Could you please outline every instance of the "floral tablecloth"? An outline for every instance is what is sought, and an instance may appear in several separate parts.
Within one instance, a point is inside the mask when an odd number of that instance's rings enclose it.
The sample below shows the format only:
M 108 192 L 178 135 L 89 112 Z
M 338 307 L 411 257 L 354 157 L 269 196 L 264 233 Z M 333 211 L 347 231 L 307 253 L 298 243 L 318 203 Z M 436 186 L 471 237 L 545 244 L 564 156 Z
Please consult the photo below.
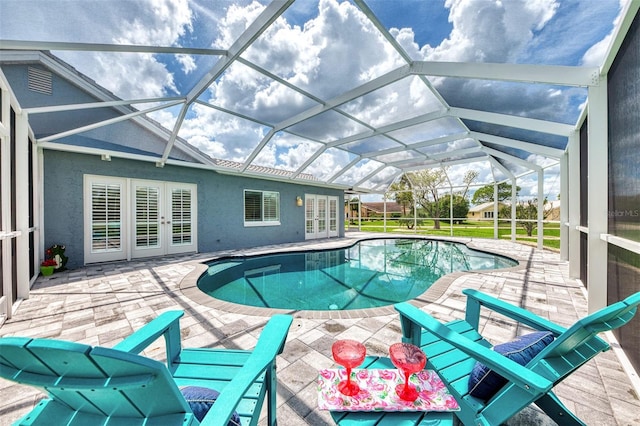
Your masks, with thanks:
M 400 371 L 393 369 L 353 369 L 352 374 L 352 381 L 358 384 L 361 390 L 357 395 L 351 396 L 343 395 L 337 388 L 338 383 L 346 378 L 346 369 L 324 369 L 319 371 L 318 384 L 318 405 L 320 409 L 335 411 L 459 411 L 459 406 L 444 384 L 433 370 L 424 370 L 411 376 L 410 383 L 416 386 L 419 396 L 416 401 L 410 402 L 402 400 L 396 395 L 395 388 L 397 384 L 404 383 L 404 376 Z

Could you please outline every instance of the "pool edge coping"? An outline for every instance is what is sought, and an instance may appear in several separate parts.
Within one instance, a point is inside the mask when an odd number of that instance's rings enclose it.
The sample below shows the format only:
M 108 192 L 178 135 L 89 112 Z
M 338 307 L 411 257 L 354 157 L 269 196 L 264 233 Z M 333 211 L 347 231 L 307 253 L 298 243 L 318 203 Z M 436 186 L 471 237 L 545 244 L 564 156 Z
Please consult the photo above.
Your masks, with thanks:
M 206 263 L 217 259 L 278 253 L 292 253 L 302 251 L 314 251 L 344 248 L 364 240 L 394 238 L 426 239 L 462 243 L 475 250 L 506 257 L 519 263 L 513 267 L 479 271 L 461 271 L 448 274 L 435 281 L 426 291 L 414 298 L 406 301 L 419 308 L 435 302 L 442 297 L 453 282 L 462 276 L 521 270 L 526 267 L 527 258 L 519 258 L 512 253 L 508 253 L 476 246 L 473 238 L 449 238 L 429 236 L 414 236 L 385 234 L 384 238 L 371 235 L 328 239 L 323 241 L 313 240 L 289 245 L 258 247 L 229 252 L 213 253 L 205 259 L 189 261 L 185 263 L 194 267 L 179 283 L 179 289 L 183 295 L 193 302 L 206 307 L 236 314 L 269 317 L 276 314 L 290 314 L 296 318 L 317 319 L 341 319 L 364 318 L 391 315 L 396 313 L 393 305 L 371 308 L 347 310 L 299 310 L 259 307 L 238 304 L 217 299 L 206 294 L 197 287 L 198 278 L 208 269 Z M 310 248 L 310 246 L 327 245 L 321 248 Z M 204 295 L 208 300 L 201 300 Z

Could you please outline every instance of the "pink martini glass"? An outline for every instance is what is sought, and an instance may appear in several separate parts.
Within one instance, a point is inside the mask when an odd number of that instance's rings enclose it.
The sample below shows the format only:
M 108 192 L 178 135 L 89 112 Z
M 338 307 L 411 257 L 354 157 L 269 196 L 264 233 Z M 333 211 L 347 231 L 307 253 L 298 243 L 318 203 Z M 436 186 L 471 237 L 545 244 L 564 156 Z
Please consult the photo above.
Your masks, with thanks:
M 409 379 L 411 375 L 424 369 L 427 357 L 419 347 L 408 343 L 396 343 L 390 346 L 389 351 L 391 361 L 398 369 L 402 370 L 405 380 L 404 384 L 398 384 L 395 389 L 397 394 L 402 400 L 414 402 L 418 397 L 418 393 L 415 386 L 409 383 Z
M 361 364 L 364 360 L 366 353 L 366 348 L 362 343 L 352 340 L 337 340 L 332 346 L 332 355 L 337 363 L 346 368 L 346 380 L 341 381 L 338 385 L 338 389 L 343 395 L 352 396 L 358 394 L 360 390 L 359 386 L 351 381 L 351 370 Z

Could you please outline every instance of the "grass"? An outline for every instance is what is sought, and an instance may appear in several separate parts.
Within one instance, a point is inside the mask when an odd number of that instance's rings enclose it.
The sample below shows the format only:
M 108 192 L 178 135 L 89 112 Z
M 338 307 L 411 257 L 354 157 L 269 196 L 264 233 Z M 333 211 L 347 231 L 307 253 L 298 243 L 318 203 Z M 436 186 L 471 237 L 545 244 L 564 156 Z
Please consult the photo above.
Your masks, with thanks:
M 422 224 L 418 226 L 416 233 L 413 229 L 409 229 L 405 226 L 400 226 L 396 220 L 387 220 L 386 232 L 413 234 L 444 236 L 451 236 L 451 227 L 449 221 L 440 221 L 440 229 L 434 229 L 434 220 L 422 220 Z M 494 230 L 492 221 L 464 221 L 462 224 L 453 224 L 453 236 L 460 237 L 489 238 L 494 238 Z M 549 249 L 558 250 L 560 246 L 560 223 L 544 223 L 544 229 L 543 246 Z M 367 232 L 384 232 L 384 222 L 381 220 L 363 220 L 361 223 L 361 230 Z M 525 230 L 519 226 L 516 229 L 516 241 L 524 243 L 537 244 L 537 229 L 534 229 L 531 237 L 527 236 Z M 499 239 L 511 239 L 511 225 L 507 222 L 499 222 L 498 235 Z M 351 226 L 358 226 L 356 222 Z

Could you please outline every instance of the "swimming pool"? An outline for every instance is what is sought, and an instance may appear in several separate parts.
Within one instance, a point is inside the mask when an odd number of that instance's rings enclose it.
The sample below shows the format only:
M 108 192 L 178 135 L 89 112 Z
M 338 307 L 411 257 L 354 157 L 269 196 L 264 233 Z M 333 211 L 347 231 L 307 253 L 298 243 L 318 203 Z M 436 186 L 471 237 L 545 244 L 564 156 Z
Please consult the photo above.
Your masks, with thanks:
M 208 269 L 198 280 L 198 289 L 215 298 L 234 303 L 258 307 L 299 310 L 351 310 L 386 306 L 412 299 L 423 293 L 439 278 L 452 272 L 506 268 L 516 266 L 517 262 L 505 257 L 471 249 L 460 243 L 435 240 L 402 238 L 398 239 L 373 239 L 360 241 L 350 247 L 332 250 L 299 252 L 219 259 L 208 263 Z

